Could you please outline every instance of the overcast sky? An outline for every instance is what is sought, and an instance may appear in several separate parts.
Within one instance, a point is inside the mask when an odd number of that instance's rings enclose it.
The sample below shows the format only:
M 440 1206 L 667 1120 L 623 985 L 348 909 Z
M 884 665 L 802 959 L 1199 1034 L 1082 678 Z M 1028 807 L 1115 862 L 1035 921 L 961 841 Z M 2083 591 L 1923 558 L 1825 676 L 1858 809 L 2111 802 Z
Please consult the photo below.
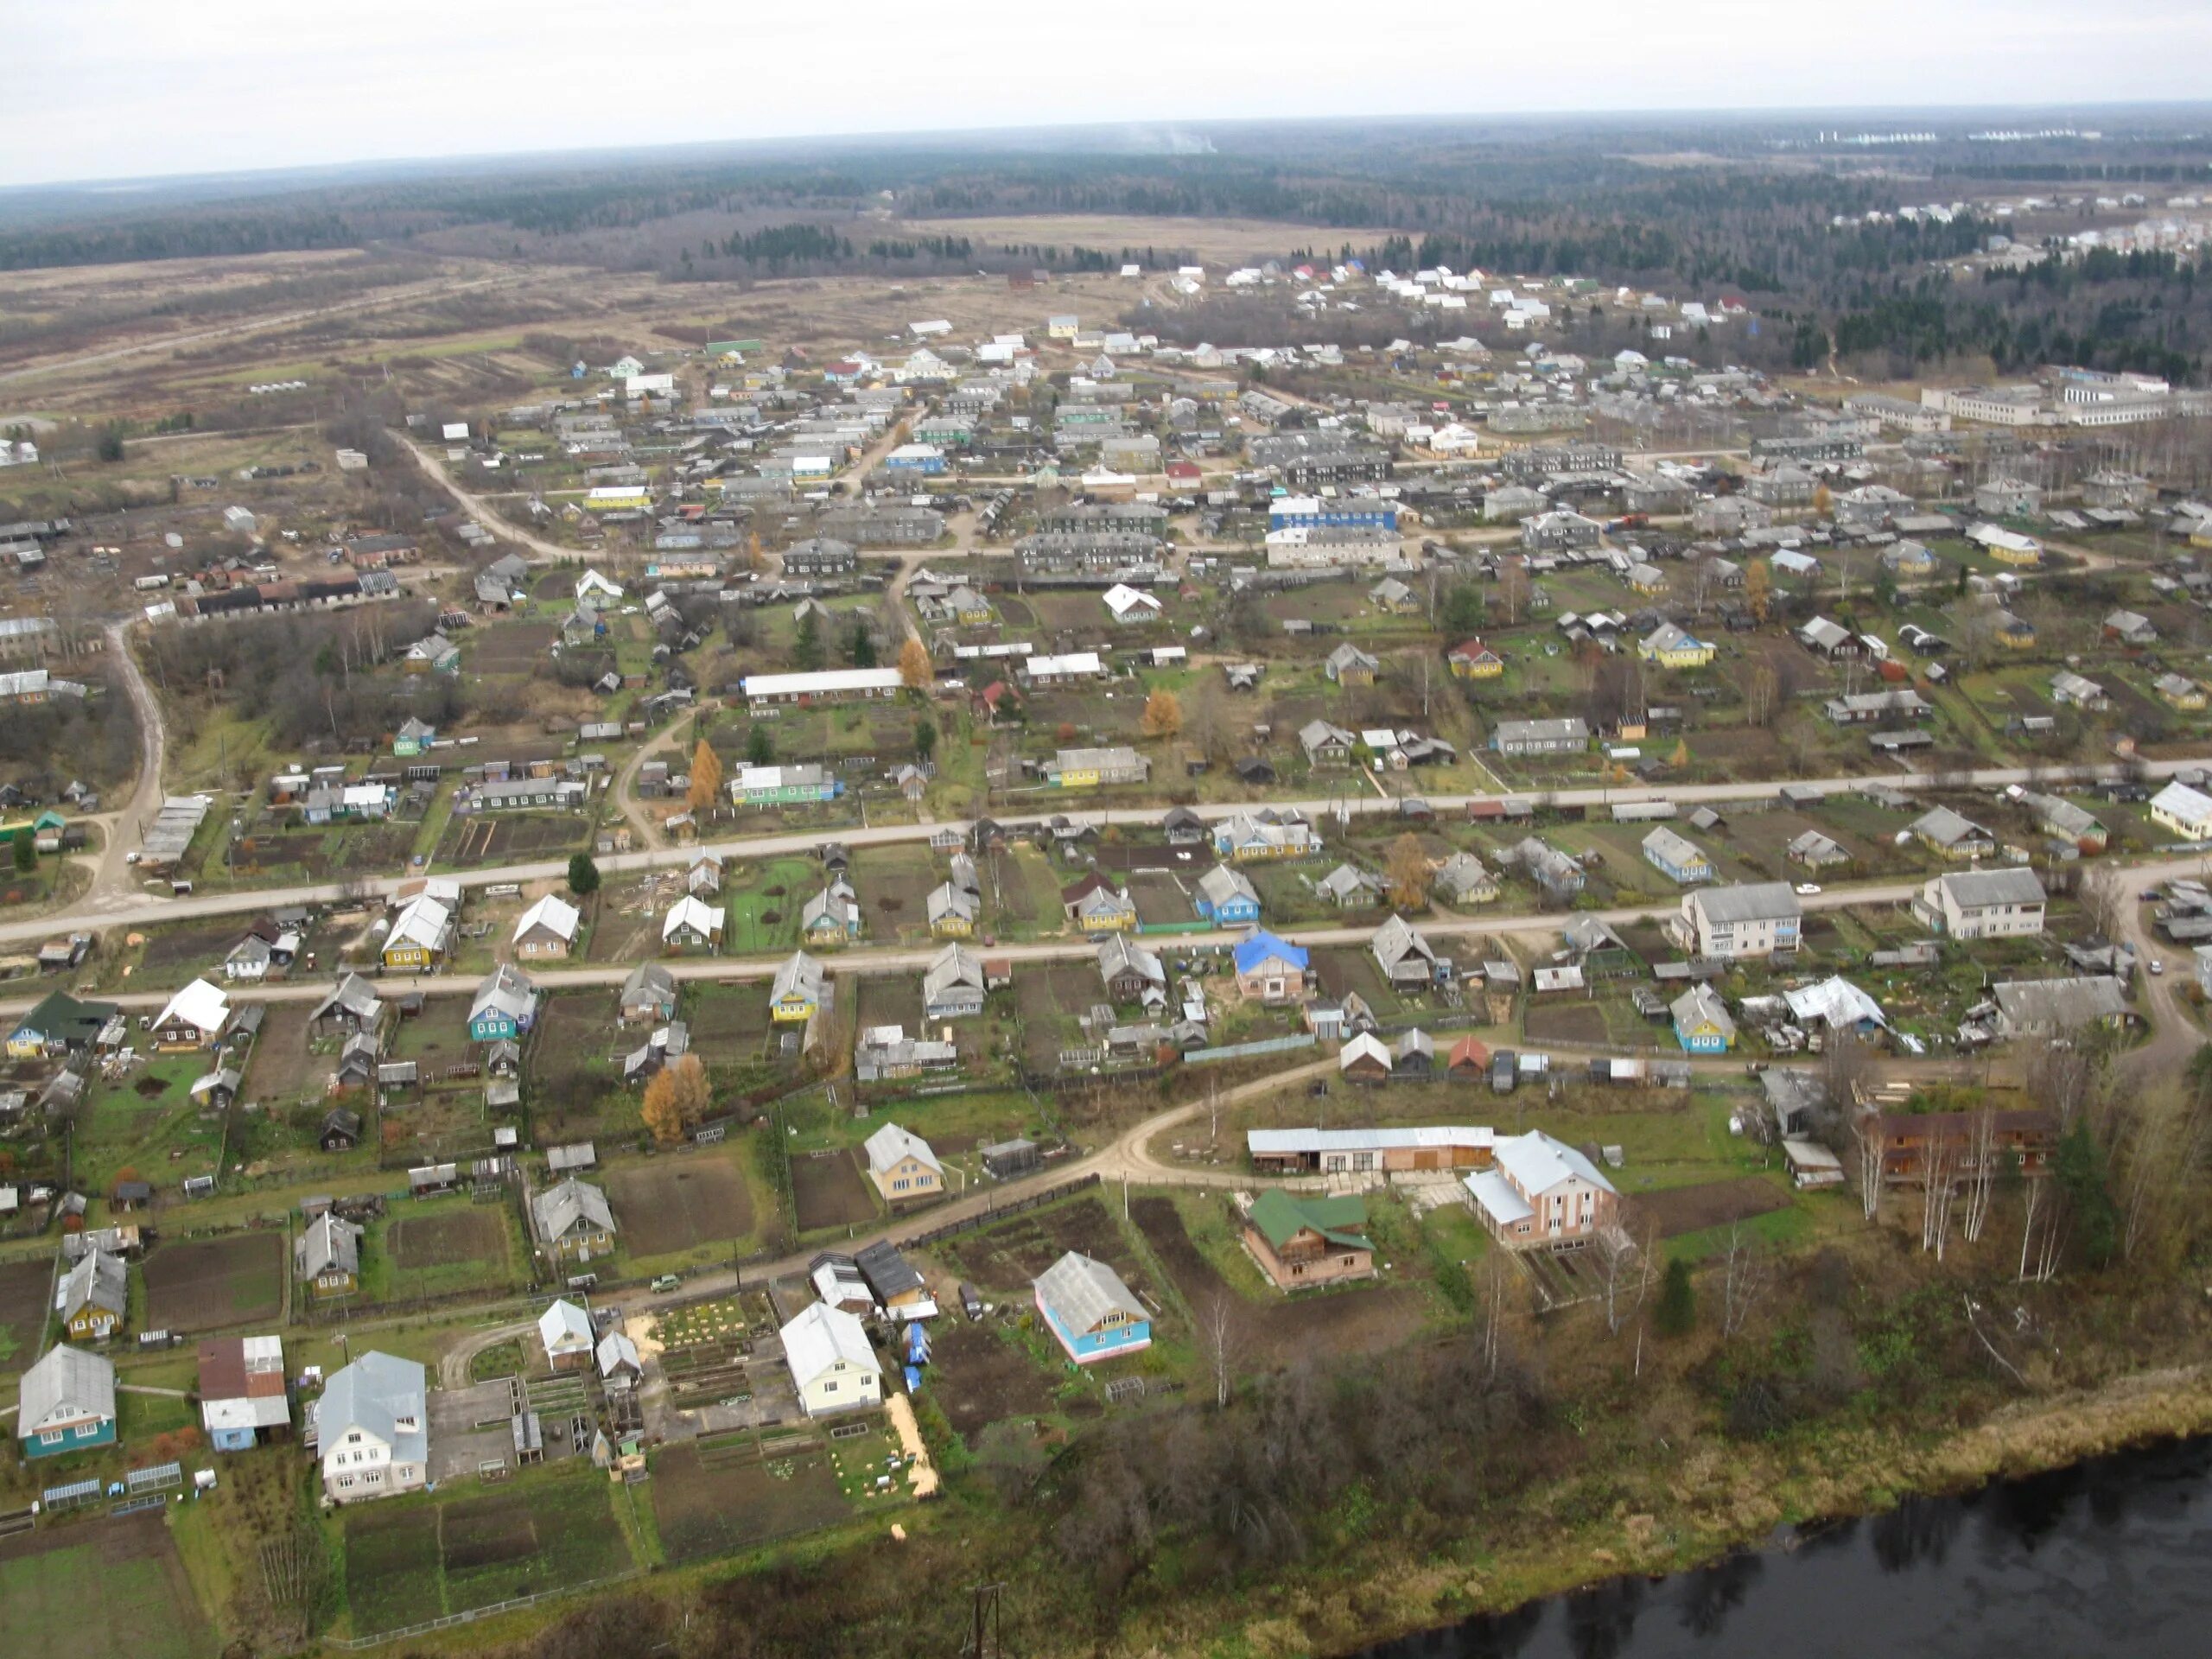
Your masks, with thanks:
M 2200 99 L 2212 92 L 2212 0 L 1580 0 L 1557 10 L 1517 0 L 1448 0 L 1374 8 L 1313 0 L 1129 0 L 1069 11 L 1034 0 L 966 0 L 937 8 L 867 0 L 761 4 L 761 0 L 0 0 L 9 71 L 0 105 L 0 185 L 244 169 L 376 159 L 824 134 L 1106 121 L 1557 111 L 2100 102 Z

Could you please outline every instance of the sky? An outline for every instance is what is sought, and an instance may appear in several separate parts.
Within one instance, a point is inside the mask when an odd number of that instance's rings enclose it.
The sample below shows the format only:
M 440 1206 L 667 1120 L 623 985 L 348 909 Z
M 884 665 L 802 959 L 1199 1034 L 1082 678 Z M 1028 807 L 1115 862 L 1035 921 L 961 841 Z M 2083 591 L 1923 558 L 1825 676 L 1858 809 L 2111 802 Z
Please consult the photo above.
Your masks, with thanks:
M 1102 122 L 1573 111 L 2105 103 L 2203 99 L 2212 89 L 2212 3 L 2193 0 L 1579 0 L 1555 19 L 1522 0 L 1452 0 L 1395 6 L 1390 16 L 1322 0 L 1126 0 L 1072 11 L 1034 0 L 966 0 L 937 8 L 876 0 L 762 4 L 760 0 L 0 0 L 9 71 L 0 105 L 0 186 L 358 162 L 772 137 Z

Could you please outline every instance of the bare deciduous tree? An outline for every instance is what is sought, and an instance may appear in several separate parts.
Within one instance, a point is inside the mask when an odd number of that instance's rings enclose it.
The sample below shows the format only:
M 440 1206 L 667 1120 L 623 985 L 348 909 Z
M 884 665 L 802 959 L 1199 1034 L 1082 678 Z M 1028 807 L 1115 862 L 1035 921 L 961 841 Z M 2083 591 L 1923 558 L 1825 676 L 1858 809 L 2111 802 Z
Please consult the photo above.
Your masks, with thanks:
M 1745 1234 L 1740 1221 L 1731 1225 L 1724 1261 L 1722 1333 L 1725 1340 L 1731 1340 L 1741 1331 L 1769 1287 L 1771 1277 L 1769 1263 L 1753 1236 Z
M 1961 1219 L 1961 1235 L 1969 1243 L 1978 1242 L 1984 1230 L 1998 1173 L 1999 1155 L 1996 1141 L 1994 1109 L 1986 1103 L 1975 1112 L 1966 1155 L 1965 1184 L 1965 1206 Z
M 1225 1409 L 1230 1402 L 1239 1344 L 1235 1310 L 1227 1295 L 1217 1293 L 1200 1312 L 1198 1333 L 1204 1365 L 1212 1381 L 1216 1408 Z

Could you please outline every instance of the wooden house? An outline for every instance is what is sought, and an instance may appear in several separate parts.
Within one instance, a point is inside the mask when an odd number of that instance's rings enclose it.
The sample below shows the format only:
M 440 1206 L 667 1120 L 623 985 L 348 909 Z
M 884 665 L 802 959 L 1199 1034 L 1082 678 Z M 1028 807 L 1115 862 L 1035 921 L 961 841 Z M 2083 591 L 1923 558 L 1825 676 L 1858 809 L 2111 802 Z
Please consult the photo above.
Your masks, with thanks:
M 1272 1187 L 1259 1194 L 1244 1217 L 1243 1241 L 1255 1261 L 1278 1287 L 1287 1292 L 1373 1274 L 1373 1245 L 1365 1234 L 1365 1200 L 1356 1194 L 1336 1197 L 1291 1193 Z

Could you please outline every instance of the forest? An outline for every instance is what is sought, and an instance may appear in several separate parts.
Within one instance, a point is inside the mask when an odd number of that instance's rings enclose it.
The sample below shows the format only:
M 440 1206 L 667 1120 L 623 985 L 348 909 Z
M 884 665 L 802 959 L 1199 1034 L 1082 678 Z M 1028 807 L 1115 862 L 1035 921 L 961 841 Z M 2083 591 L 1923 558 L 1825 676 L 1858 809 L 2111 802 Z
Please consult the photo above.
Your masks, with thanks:
M 1979 249 L 2010 223 L 1967 212 L 1943 224 L 1864 217 L 1967 190 L 1984 177 L 2061 188 L 2202 176 L 2209 152 L 2202 135 L 2149 122 L 2081 149 L 2018 152 L 1993 168 L 1984 149 L 1959 140 L 1915 151 L 1912 176 L 1866 161 L 1777 159 L 1792 129 L 1685 115 L 1676 124 L 1423 122 L 1224 124 L 1190 154 L 1063 141 L 1026 149 L 938 141 L 852 143 L 827 161 L 783 155 L 625 158 L 550 168 L 524 160 L 498 168 L 368 180 L 117 213 L 92 204 L 29 220 L 0 203 L 0 269 L 340 246 L 456 251 L 652 271 L 671 282 L 855 273 L 919 275 L 1037 264 L 1073 270 L 1106 269 L 1115 254 L 919 231 L 930 219 L 1051 214 L 1264 219 L 1284 225 L 1284 251 L 1316 242 L 1394 269 L 1435 264 L 1632 284 L 1687 298 L 1732 291 L 1781 325 L 1783 360 L 1811 368 L 1834 353 L 1879 372 L 1984 356 L 2005 372 L 2054 359 L 2200 379 L 2211 317 L 2194 262 L 2109 257 L 1955 282 L 1936 267 Z M 899 230 L 878 231 L 887 205 Z M 1652 159 L 1694 154 L 1694 166 Z

